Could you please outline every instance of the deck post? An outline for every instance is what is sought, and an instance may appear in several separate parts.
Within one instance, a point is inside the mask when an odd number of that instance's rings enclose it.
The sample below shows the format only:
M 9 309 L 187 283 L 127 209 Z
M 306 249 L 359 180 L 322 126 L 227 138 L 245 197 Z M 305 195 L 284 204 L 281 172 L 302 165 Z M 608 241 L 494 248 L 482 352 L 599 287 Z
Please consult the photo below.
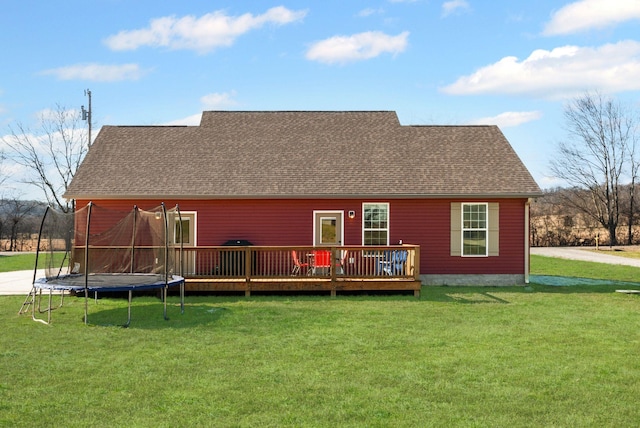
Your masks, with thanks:
M 336 261 L 339 260 L 337 256 L 337 251 L 338 251 L 336 247 L 331 247 L 330 271 L 331 273 L 331 297 L 336 297 L 337 279 L 337 270 Z
M 252 272 L 251 272 L 253 264 L 252 262 L 252 258 L 254 255 L 249 246 L 246 246 L 244 252 L 245 250 L 245 255 L 244 259 L 245 263 L 245 287 L 246 285 L 245 293 L 245 297 L 250 297 L 251 289 L 251 278 Z
M 414 278 L 416 281 L 420 281 L 420 246 L 415 246 L 414 249 Z M 418 290 L 414 290 L 414 297 L 419 299 L 421 290 L 419 288 Z

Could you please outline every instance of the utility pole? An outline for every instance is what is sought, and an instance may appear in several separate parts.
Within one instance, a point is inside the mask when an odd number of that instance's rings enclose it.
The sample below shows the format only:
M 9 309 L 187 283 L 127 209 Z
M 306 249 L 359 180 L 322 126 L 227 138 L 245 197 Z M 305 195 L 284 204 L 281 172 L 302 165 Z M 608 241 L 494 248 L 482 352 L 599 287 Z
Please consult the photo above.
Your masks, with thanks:
M 92 115 L 91 92 L 89 89 L 84 90 L 85 96 L 88 96 L 88 110 L 85 110 L 84 106 L 85 105 L 81 106 L 82 116 L 82 120 L 86 120 L 88 123 L 88 147 L 92 146 L 91 145 Z

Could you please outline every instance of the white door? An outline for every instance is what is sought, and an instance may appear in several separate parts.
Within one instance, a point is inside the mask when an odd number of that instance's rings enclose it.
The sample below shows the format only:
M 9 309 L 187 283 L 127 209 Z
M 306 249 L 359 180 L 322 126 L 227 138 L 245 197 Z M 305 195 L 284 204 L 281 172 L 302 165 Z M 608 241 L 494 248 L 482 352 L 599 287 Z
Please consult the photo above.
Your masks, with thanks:
M 196 212 L 181 212 L 179 217 L 175 217 L 175 230 L 174 236 L 176 245 L 182 244 L 183 250 L 183 274 L 186 275 L 195 273 L 195 269 L 196 251 L 191 248 L 196 247 Z

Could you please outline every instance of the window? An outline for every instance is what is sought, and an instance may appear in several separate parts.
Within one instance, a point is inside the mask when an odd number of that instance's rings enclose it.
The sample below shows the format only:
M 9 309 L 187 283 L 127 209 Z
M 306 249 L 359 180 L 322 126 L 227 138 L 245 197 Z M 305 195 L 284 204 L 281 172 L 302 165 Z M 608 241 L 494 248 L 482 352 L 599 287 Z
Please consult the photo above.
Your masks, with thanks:
M 499 203 L 489 202 L 467 203 L 451 202 L 450 256 L 486 257 L 499 256 Z
M 463 204 L 462 209 L 462 256 L 487 256 L 487 204 Z
M 183 244 L 191 244 L 190 240 L 191 234 L 190 230 L 191 222 L 189 218 L 185 218 L 180 221 L 177 217 L 175 220 L 175 243 L 178 244 L 182 243 Z
M 172 238 L 175 244 L 181 244 L 184 246 L 196 246 L 196 212 L 181 212 L 180 217 L 176 217 Z
M 334 217 L 321 217 L 321 244 L 334 244 L 338 242 L 337 235 L 337 219 Z
M 389 239 L 389 203 L 365 203 L 363 206 L 363 245 L 369 245 L 373 246 L 380 245 L 388 245 Z

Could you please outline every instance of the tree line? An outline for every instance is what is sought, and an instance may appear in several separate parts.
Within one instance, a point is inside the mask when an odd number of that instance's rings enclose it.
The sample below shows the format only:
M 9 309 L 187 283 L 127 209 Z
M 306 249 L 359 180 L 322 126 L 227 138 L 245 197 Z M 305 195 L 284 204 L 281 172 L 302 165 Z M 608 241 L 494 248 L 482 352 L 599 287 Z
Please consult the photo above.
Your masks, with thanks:
M 15 198 L 8 199 L 0 199 L 0 251 L 36 251 L 37 238 L 43 215 L 46 209 L 47 204 L 38 201 L 26 200 L 22 200 Z
M 565 188 L 559 187 L 545 190 L 542 197 L 538 198 L 531 203 L 530 216 L 530 243 L 534 246 L 595 246 L 596 244 L 605 246 L 614 245 L 640 245 L 640 210 L 637 205 L 632 208 L 629 195 L 631 191 L 629 183 L 623 187 L 622 198 L 620 202 L 620 208 L 623 213 L 615 232 L 616 239 L 613 243 L 610 238 L 610 230 L 592 215 L 565 202 L 576 199 L 589 200 L 590 196 L 589 191 L 578 188 Z M 637 199 L 638 188 L 634 190 Z

